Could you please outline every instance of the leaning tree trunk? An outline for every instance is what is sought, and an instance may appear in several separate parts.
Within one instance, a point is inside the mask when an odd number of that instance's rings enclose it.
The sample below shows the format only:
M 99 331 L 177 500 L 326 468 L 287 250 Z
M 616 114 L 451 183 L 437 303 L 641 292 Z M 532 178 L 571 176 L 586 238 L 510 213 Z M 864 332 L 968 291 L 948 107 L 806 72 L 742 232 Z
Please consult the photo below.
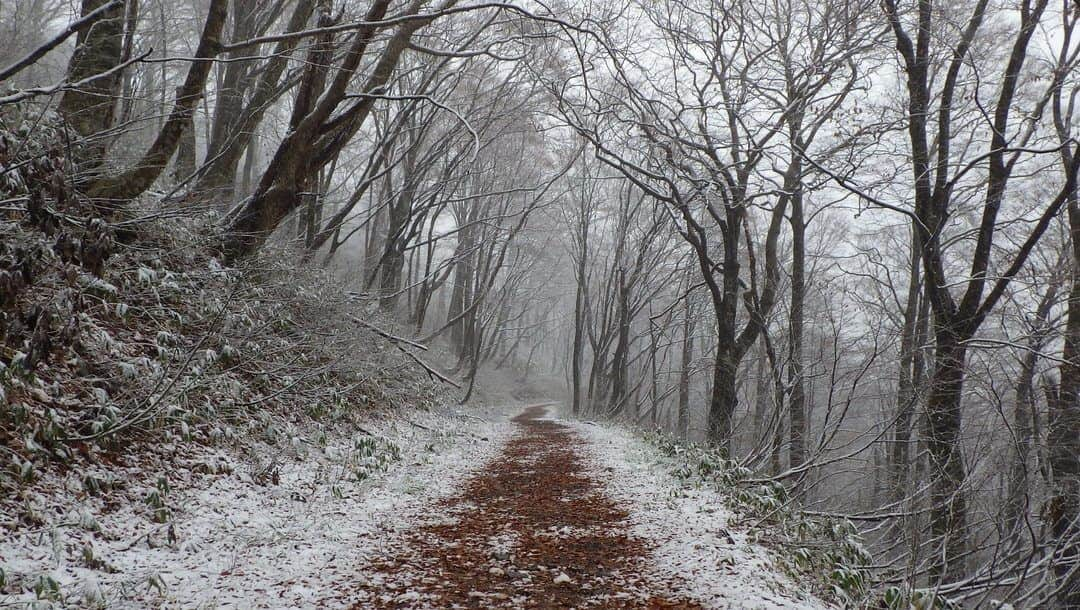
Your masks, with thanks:
M 385 25 L 382 21 L 390 4 L 388 0 L 376 0 L 371 5 L 365 18 L 366 26 L 354 34 L 353 42 L 341 65 L 336 68 L 335 78 L 313 107 L 282 142 L 254 194 L 240 205 L 227 218 L 221 250 L 227 260 L 234 260 L 251 254 L 261 246 L 270 235 L 298 204 L 298 189 L 305 176 L 318 171 L 337 155 L 366 122 L 378 96 L 390 80 L 414 33 L 434 18 L 418 18 L 401 24 L 387 42 L 361 90 L 373 95 L 362 97 L 346 109 L 338 108 L 348 95 L 349 84 L 370 44 Z M 424 3 L 415 0 L 404 11 L 415 16 Z M 442 7 L 452 7 L 456 0 L 446 0 Z
M 243 49 L 236 49 L 226 55 L 227 62 L 218 84 L 207 144 L 206 159 L 213 159 L 223 152 L 234 133 L 243 108 L 243 102 L 246 91 L 250 85 L 251 62 L 242 59 L 251 52 Z M 233 25 L 230 35 L 230 43 L 236 43 L 250 38 L 257 33 L 255 20 L 257 4 L 256 0 L 232 0 L 233 12 Z
M 297 43 L 297 39 L 287 39 L 278 43 L 271 56 L 259 69 L 259 76 L 248 102 L 238 116 L 231 119 L 233 123 L 231 130 L 222 116 L 221 134 L 217 140 L 212 138 L 205 170 L 201 174 L 193 190 L 208 193 L 215 201 L 225 201 L 232 195 L 238 166 L 244 151 L 248 150 L 248 160 L 252 160 L 252 152 L 259 144 L 254 138 L 258 125 L 274 100 L 286 89 L 281 86 L 281 77 L 287 66 L 289 58 Z M 285 32 L 295 32 L 303 29 L 314 10 L 315 0 L 298 0 Z
M 118 175 L 98 178 L 87 187 L 87 195 L 100 206 L 107 209 L 115 209 L 147 190 L 160 175 L 173 155 L 198 102 L 202 98 L 205 84 L 213 63 L 211 59 L 216 56 L 220 47 L 220 37 L 227 15 L 228 0 L 211 0 L 209 10 L 195 55 L 196 60 L 192 64 L 185 80 L 178 93 L 172 110 L 152 145 L 135 166 Z

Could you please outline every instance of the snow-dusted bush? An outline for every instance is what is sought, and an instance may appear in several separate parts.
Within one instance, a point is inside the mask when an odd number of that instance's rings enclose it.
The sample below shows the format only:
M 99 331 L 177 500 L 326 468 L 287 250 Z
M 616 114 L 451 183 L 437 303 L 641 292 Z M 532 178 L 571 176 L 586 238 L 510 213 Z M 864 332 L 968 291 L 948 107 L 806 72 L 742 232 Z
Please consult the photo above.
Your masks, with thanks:
M 74 471 L 84 493 L 104 500 L 120 492 L 114 481 L 144 471 L 151 482 L 185 448 L 216 444 L 280 443 L 283 430 L 298 422 L 317 420 L 344 427 L 369 409 L 432 404 L 447 391 L 398 351 L 378 346 L 386 340 L 348 319 L 375 315 L 346 300 L 339 278 L 303 264 L 292 252 L 267 249 L 245 269 L 224 267 L 209 247 L 209 218 L 190 213 L 179 219 L 150 198 L 136 203 L 139 219 L 102 219 L 72 186 L 65 143 L 55 115 L 9 105 L 0 110 L 0 336 L 0 516 L 0 528 L 19 528 L 39 522 L 37 494 L 52 475 Z M 350 469 L 352 478 L 363 479 L 399 457 L 395 446 L 380 440 L 358 439 Z M 147 518 L 167 523 L 173 510 L 166 484 L 143 487 Z M 94 466 L 103 462 L 118 468 L 119 476 Z

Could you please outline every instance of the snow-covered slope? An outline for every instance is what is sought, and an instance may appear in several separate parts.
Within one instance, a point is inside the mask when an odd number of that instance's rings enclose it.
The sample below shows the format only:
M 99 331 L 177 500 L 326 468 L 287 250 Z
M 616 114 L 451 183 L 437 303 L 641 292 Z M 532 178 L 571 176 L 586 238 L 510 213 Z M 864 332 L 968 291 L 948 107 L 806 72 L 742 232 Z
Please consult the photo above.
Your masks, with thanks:
M 578 422 L 575 429 L 589 439 L 597 469 L 607 484 L 608 493 L 629 507 L 633 533 L 654 543 L 653 566 L 676 591 L 699 601 L 707 607 L 741 609 L 791 609 L 818 610 L 831 607 L 795 584 L 774 565 L 765 549 L 749 541 L 745 533 L 729 525 L 732 516 L 720 494 L 706 487 L 687 485 L 671 475 L 673 464 L 654 446 L 622 428 Z
M 466 483 L 497 467 L 509 439 L 532 433 L 509 420 L 521 406 L 483 411 L 448 408 L 387 413 L 350 429 L 295 428 L 281 431 L 287 443 L 249 445 L 243 454 L 221 448 L 195 448 L 173 458 L 173 476 L 165 486 L 133 464 L 128 483 L 111 493 L 92 497 L 75 491 L 81 482 L 57 478 L 40 484 L 41 526 L 18 529 L 0 540 L 0 563 L 12 594 L 0 595 L 0 606 L 131 608 L 349 608 L 381 584 L 378 559 L 398 555 L 414 531 L 434 522 L 462 520 L 463 514 L 440 514 L 441 500 L 469 488 Z M 648 549 L 638 583 L 649 583 L 648 595 L 669 595 L 710 608 L 795 608 L 821 610 L 831 607 L 792 582 L 770 559 L 769 553 L 737 528 L 720 492 L 690 485 L 672 475 L 673 461 L 656 446 L 616 426 L 564 421 L 582 442 L 583 475 L 599 483 L 599 491 L 630 514 L 627 534 Z M 422 602 L 423 596 L 401 597 L 398 590 L 420 582 L 398 575 L 393 598 Z M 484 505 L 463 497 L 462 510 L 479 510 Z
M 46 515 L 40 528 L 21 530 L 0 539 L 0 564 L 11 588 L 31 590 L 19 595 L 0 595 L 0 606 L 38 602 L 40 607 L 175 608 L 347 608 L 365 552 L 392 539 L 394 531 L 410 526 L 429 503 L 454 489 L 459 479 L 497 452 L 511 426 L 446 409 L 392 416 L 365 426 L 379 441 L 360 432 L 325 437 L 317 430 L 291 430 L 293 440 L 287 448 L 264 446 L 260 459 L 244 459 L 234 454 L 209 449 L 184 457 L 178 465 L 185 475 L 169 492 L 158 491 L 169 513 L 158 524 L 153 507 L 136 499 L 139 493 L 120 495 L 121 506 L 71 494 L 65 510 Z M 75 481 L 55 481 L 52 503 Z M 216 464 L 218 472 L 194 472 L 196 464 Z

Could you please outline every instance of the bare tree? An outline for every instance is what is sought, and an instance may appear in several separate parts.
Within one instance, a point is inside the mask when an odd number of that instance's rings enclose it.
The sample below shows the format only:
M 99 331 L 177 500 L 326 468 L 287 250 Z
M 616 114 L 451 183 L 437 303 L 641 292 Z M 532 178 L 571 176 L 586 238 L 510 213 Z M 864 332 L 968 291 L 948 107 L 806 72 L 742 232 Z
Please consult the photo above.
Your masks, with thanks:
M 949 55 L 944 77 L 930 78 L 941 44 L 933 34 L 939 18 L 929 1 L 918 2 L 913 39 L 910 27 L 896 2 L 889 0 L 884 5 L 906 75 L 908 128 L 915 202 L 913 213 L 931 310 L 935 347 L 933 371 L 927 398 L 927 444 L 934 471 L 932 486 L 932 533 L 944 550 L 933 555 L 931 577 L 937 581 L 963 574 L 966 535 L 965 472 L 960 434 L 967 344 L 994 307 L 1074 188 L 1077 166 L 1066 168 L 1065 189 L 1045 206 L 1019 247 L 1001 258 L 1000 269 L 987 292 L 995 238 L 999 233 L 999 215 L 1009 182 L 1031 130 L 1030 121 L 1013 121 L 1012 113 L 1032 37 L 1044 16 L 1047 0 L 1022 1 L 995 99 L 983 103 L 992 115 L 987 152 L 973 159 L 956 158 L 967 151 L 952 148 L 959 135 L 955 119 L 958 101 L 965 93 L 961 72 L 969 66 L 969 54 L 981 33 L 988 14 L 988 1 L 974 2 L 961 34 L 943 42 Z M 980 178 L 984 201 L 975 233 L 970 269 L 960 280 L 947 277 L 945 230 L 956 201 L 955 194 L 971 170 L 984 161 L 987 165 L 985 179 Z M 959 297 L 952 292 L 961 287 L 965 288 Z

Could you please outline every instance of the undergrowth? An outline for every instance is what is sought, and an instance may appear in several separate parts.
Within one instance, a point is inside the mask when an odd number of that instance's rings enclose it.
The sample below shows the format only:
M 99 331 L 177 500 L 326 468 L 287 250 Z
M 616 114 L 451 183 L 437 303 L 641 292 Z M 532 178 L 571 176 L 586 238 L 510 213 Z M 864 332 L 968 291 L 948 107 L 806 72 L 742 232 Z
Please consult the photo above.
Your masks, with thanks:
M 762 482 L 754 480 L 753 472 L 735 460 L 728 459 L 720 449 L 696 443 L 686 443 L 665 434 L 650 434 L 648 440 L 674 462 L 673 475 L 685 486 L 708 486 L 724 496 L 733 512 L 749 530 L 750 538 L 773 550 L 775 561 L 796 581 L 810 583 L 815 593 L 844 606 L 892 610 L 944 610 L 953 608 L 949 601 L 929 590 L 876 587 L 871 569 L 872 557 L 864 547 L 862 537 L 852 522 L 846 519 L 809 515 L 799 510 L 782 483 L 774 481 Z
M 24 110 L 10 105 L 0 115 L 0 531 L 55 531 L 59 495 L 77 495 L 105 506 L 138 497 L 147 521 L 161 525 L 161 544 L 176 543 L 170 524 L 177 509 L 173 487 L 180 468 L 206 477 L 232 473 L 230 465 L 183 457 L 214 446 L 273 453 L 250 474 L 257 484 L 276 485 L 276 460 L 320 446 L 318 431 L 312 440 L 297 437 L 297 428 L 357 430 L 356 423 L 375 409 L 430 406 L 444 399 L 447 390 L 384 339 L 351 320 L 356 317 L 380 325 L 392 324 L 372 307 L 347 301 L 340 279 L 307 265 L 286 248 L 271 248 L 239 269 L 223 267 L 207 244 L 211 217 L 145 205 L 122 218 L 106 218 L 82 200 L 73 182 L 60 131 L 49 127 L 58 119 L 52 114 L 19 115 Z M 344 455 L 337 456 L 339 486 L 362 482 L 401 457 L 392 442 L 360 432 Z M 60 589 L 47 573 L 28 581 L 0 568 L 0 595 L 29 591 L 42 602 L 59 601 Z M 99 570 L 105 565 L 90 546 L 79 551 L 86 567 Z M 60 480 L 78 480 L 80 489 L 57 489 Z M 89 526 L 78 519 L 70 527 L 82 530 Z

